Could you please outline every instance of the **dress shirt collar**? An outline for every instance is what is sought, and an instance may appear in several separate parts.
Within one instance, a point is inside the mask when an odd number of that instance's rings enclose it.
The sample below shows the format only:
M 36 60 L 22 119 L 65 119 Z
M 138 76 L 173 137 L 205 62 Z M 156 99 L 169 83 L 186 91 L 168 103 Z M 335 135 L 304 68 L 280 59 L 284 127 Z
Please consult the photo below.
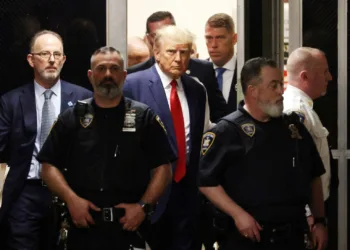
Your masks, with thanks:
M 313 107 L 313 101 L 305 92 L 298 88 L 291 85 L 287 85 L 286 93 L 287 92 L 289 92 L 294 93 L 300 96 L 305 103 L 312 109 Z
M 177 82 L 177 88 L 178 90 L 182 90 L 183 88 L 182 83 L 180 77 L 176 79 L 173 79 L 164 73 L 160 68 L 157 62 L 155 65 L 155 67 L 163 85 L 164 89 L 171 88 L 171 84 L 170 84 L 172 80 L 176 80 Z
M 35 93 L 38 93 L 39 97 L 40 96 L 44 95 L 44 92 L 47 90 L 42 86 L 35 80 L 34 79 L 34 83 Z M 60 78 L 56 83 L 56 84 L 51 87 L 51 90 L 55 96 L 58 96 L 60 92 L 61 88 L 61 83 Z
M 225 68 L 227 70 L 234 71 L 236 66 L 236 55 L 233 55 L 231 59 L 224 65 L 223 64 L 222 68 Z M 221 68 L 218 66 L 214 63 L 213 62 L 214 69 L 219 68 Z

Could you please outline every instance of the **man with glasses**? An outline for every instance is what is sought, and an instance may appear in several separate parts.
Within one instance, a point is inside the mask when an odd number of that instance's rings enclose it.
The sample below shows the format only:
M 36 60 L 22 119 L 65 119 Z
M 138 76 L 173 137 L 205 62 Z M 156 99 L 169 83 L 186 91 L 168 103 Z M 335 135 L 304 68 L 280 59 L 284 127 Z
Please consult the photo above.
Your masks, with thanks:
M 30 43 L 30 52 L 27 56 L 27 61 L 34 71 L 34 82 L 22 86 L 0 97 L 0 162 L 6 162 L 10 168 L 3 190 L 3 203 L 0 209 L 0 228 L 6 233 L 1 235 L 2 243 L 2 249 L 50 249 L 49 243 L 48 226 L 49 208 L 51 201 L 51 194 L 42 182 L 41 177 L 41 164 L 37 161 L 36 157 L 45 140 L 54 121 L 60 113 L 79 100 L 88 98 L 92 95 L 90 91 L 66 82 L 60 79 L 60 72 L 66 59 L 63 50 L 62 38 L 55 32 L 44 30 L 35 34 Z

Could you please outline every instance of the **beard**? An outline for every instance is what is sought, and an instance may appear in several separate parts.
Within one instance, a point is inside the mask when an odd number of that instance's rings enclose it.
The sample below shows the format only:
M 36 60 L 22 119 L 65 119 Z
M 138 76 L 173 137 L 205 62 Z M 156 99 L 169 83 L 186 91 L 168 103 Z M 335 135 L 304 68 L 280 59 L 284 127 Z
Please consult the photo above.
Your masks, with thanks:
M 62 67 L 58 67 L 55 72 L 49 72 L 44 70 L 44 71 L 39 72 L 40 76 L 44 79 L 48 81 L 52 81 L 57 79 L 59 77 Z
M 273 104 L 265 102 L 263 102 L 259 100 L 258 103 L 258 105 L 263 112 L 269 116 L 272 117 L 276 118 L 281 116 L 283 112 L 283 103 L 282 101 L 279 105 L 278 103 Z
M 107 78 L 100 82 L 100 84 L 96 85 L 96 92 L 101 96 L 106 97 L 109 99 L 114 99 L 112 98 L 120 97 L 122 94 L 122 87 L 117 84 L 113 79 Z

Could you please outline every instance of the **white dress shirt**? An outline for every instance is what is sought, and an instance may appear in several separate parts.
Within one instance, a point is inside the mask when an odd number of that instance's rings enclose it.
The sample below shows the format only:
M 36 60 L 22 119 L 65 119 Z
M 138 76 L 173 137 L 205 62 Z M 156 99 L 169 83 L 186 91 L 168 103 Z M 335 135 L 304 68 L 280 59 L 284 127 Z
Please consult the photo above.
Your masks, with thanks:
M 35 100 L 36 105 L 37 127 L 37 132 L 33 154 L 29 173 L 27 179 L 41 179 L 41 165 L 36 158 L 40 150 L 40 139 L 41 131 L 42 111 L 45 100 L 44 92 L 47 90 L 35 81 L 34 80 Z M 57 118 L 60 113 L 61 105 L 61 84 L 60 79 L 51 89 L 53 93 L 51 100 L 55 109 L 55 118 Z
M 194 76 L 190 76 L 191 78 L 195 80 L 200 84 L 202 85 L 205 91 L 206 95 L 205 113 L 204 128 L 204 133 L 208 131 L 208 130 L 212 128 L 217 124 L 210 121 L 210 110 L 209 106 L 208 99 L 207 91 L 204 85 L 198 78 Z
M 327 137 L 329 133 L 327 129 L 323 126 L 317 114 L 313 109 L 313 100 L 305 93 L 301 90 L 289 84 L 284 94 L 284 112 L 289 113 L 293 111 L 298 113 L 302 116 L 304 116 L 304 125 L 308 130 L 312 137 L 315 143 L 321 158 L 326 171 L 326 173 L 321 176 L 323 188 L 323 195 L 325 201 L 329 196 L 330 174 L 330 160 L 329 147 Z
M 236 55 L 233 55 L 233 56 L 226 64 L 221 67 L 226 69 L 226 70 L 223 74 L 223 81 L 222 90 L 223 96 L 226 101 L 227 104 L 228 102 L 229 96 L 231 88 L 232 82 L 234 75 L 236 64 Z M 216 63 L 213 63 L 214 68 L 217 76 L 216 68 L 218 68 L 220 67 L 214 64 Z
M 183 87 L 181 80 L 181 78 L 179 78 L 174 80 L 178 81 L 177 82 L 177 92 L 180 102 L 182 110 L 182 112 L 184 120 L 185 131 L 186 141 L 186 153 L 189 153 L 190 130 L 190 122 L 189 109 L 187 100 Z M 162 82 L 165 92 L 169 107 L 169 110 L 171 110 L 170 104 L 170 100 L 171 88 L 172 88 L 171 84 L 170 84 L 173 79 L 168 76 L 162 72 L 157 63 L 156 62 L 155 66 L 158 73 Z

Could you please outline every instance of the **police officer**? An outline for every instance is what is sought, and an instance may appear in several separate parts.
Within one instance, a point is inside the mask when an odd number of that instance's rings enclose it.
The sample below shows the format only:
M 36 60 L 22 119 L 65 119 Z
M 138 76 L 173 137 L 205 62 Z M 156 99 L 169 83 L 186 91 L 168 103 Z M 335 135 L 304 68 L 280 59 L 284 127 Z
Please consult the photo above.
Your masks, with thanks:
M 328 130 L 324 127 L 319 117 L 313 108 L 314 104 L 314 100 L 319 98 L 325 95 L 327 91 L 328 82 L 332 80 L 332 76 L 329 71 L 328 64 L 325 53 L 317 49 L 308 47 L 300 47 L 292 52 L 289 57 L 287 62 L 288 78 L 288 86 L 284 94 L 284 113 L 296 112 L 300 117 L 301 121 L 310 133 L 315 143 L 325 168 L 326 172 L 321 176 L 323 187 L 323 194 L 327 218 L 331 223 L 327 225 L 331 227 L 336 223 L 332 223 L 336 218 L 335 214 L 336 206 L 330 202 L 336 202 L 330 194 L 330 191 L 337 191 L 332 188 L 337 186 L 337 174 L 332 173 L 331 163 L 332 159 L 330 152 L 327 138 L 329 134 Z M 336 236 L 331 233 L 337 230 L 330 230 L 330 240 L 336 241 Z M 312 216 L 308 218 L 310 225 L 314 223 Z
M 222 119 L 212 130 L 204 134 L 202 144 L 202 154 L 199 173 L 199 183 L 200 189 L 214 205 L 226 214 L 226 234 L 220 244 L 220 249 L 250 249 L 291 249 L 295 250 L 304 249 L 305 233 L 307 226 L 304 207 L 309 201 L 313 213 L 319 222 L 313 231 L 314 241 L 318 250 L 324 249 L 327 239 L 327 234 L 324 222 L 324 209 L 322 191 L 322 184 L 319 176 L 324 173 L 324 167 L 310 136 L 299 120 L 298 115 L 282 116 L 283 106 L 283 80 L 281 74 L 274 61 L 264 58 L 255 58 L 246 62 L 241 73 L 241 80 L 243 91 L 245 97 L 238 110 Z
M 148 106 L 123 97 L 122 90 L 126 72 L 123 66 L 124 62 L 120 52 L 111 47 L 102 47 L 94 52 L 91 58 L 91 68 L 88 72 L 89 79 L 94 89 L 94 97 L 78 104 L 73 108 L 69 109 L 59 117 L 38 157 L 39 161 L 43 163 L 42 176 L 50 189 L 55 193 L 66 203 L 70 217 L 70 221 L 67 245 L 68 249 L 110 249 L 127 250 L 136 235 L 140 237 L 145 237 L 143 228 L 152 212 L 155 204 L 172 178 L 170 163 L 174 160 L 174 156 L 170 148 L 162 122 Z

